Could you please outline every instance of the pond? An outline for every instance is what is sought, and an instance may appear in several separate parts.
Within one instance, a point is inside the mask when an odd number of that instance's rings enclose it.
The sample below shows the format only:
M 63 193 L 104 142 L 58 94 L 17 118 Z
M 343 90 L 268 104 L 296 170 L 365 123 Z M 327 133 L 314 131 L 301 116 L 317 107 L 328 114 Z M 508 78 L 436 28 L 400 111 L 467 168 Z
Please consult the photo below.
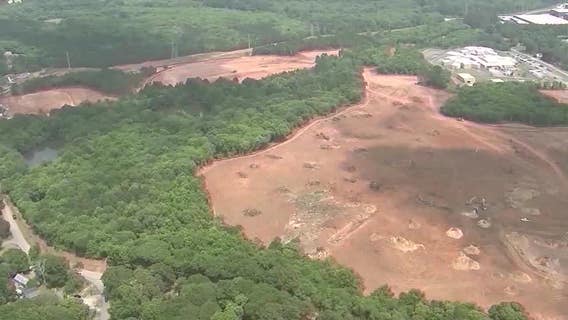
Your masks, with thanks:
M 49 147 L 44 148 L 35 150 L 25 155 L 24 159 L 27 165 L 31 167 L 35 167 L 40 165 L 44 163 L 50 162 L 56 159 L 58 155 L 58 151 L 54 149 Z

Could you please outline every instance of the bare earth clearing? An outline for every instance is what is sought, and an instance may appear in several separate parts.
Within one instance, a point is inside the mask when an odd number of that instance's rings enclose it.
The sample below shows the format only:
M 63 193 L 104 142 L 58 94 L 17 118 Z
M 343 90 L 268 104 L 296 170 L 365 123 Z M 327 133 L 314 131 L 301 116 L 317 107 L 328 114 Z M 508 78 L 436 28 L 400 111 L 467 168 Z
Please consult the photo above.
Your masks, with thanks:
M 115 68 L 127 71 L 134 71 L 146 66 L 153 66 L 163 68 L 147 79 L 141 86 L 155 82 L 160 82 L 167 85 L 173 85 L 184 82 L 189 78 L 197 77 L 213 81 L 221 77 L 232 79 L 237 78 L 241 80 L 248 78 L 260 79 L 278 73 L 299 69 L 312 68 L 315 64 L 315 58 L 324 53 L 331 55 L 337 55 L 339 50 L 315 51 L 302 52 L 294 56 L 250 56 L 250 50 L 240 50 L 236 51 L 202 54 L 172 59 L 153 61 L 138 64 L 119 66 Z M 76 87 L 70 87 L 47 90 L 19 96 L 12 96 L 0 97 L 0 103 L 7 107 L 10 114 L 47 114 L 52 110 L 61 108 L 65 105 L 74 106 L 84 102 L 93 102 L 114 98 L 91 89 Z
M 555 99 L 559 101 L 557 102 L 564 103 L 568 103 L 568 90 L 541 90 L 542 93 Z
M 484 307 L 499 301 L 519 301 L 537 318 L 568 319 L 568 233 L 567 205 L 568 129 L 560 128 L 540 129 L 519 125 L 485 126 L 442 117 L 437 109 L 448 97 L 447 93 L 415 85 L 417 78 L 406 76 L 383 76 L 366 69 L 364 76 L 368 84 L 365 101 L 338 114 L 315 122 L 299 131 L 288 141 L 252 155 L 215 162 L 201 171 L 210 194 L 214 213 L 231 225 L 241 225 L 246 236 L 267 243 L 278 236 L 287 241 L 298 237 L 306 253 L 314 258 L 332 257 L 361 276 L 367 293 L 387 282 L 397 292 L 417 288 L 424 290 L 429 298 L 472 301 Z
M 50 110 L 58 109 L 66 105 L 71 106 L 76 106 L 84 102 L 96 102 L 102 100 L 111 100 L 115 98 L 103 94 L 97 91 L 91 89 L 76 87 L 65 88 L 53 89 L 17 96 L 0 97 L 0 103 L 6 106 L 10 115 L 21 114 L 49 114 Z
M 222 77 L 231 79 L 236 78 L 240 80 L 248 78 L 260 79 L 278 73 L 299 69 L 310 68 L 315 65 L 315 58 L 324 53 L 331 55 L 337 55 L 339 50 L 330 50 L 328 51 L 313 51 L 303 52 L 293 56 L 252 56 L 232 57 L 228 58 L 223 56 L 209 60 L 191 63 L 177 65 L 173 67 L 159 72 L 146 81 L 146 83 L 156 82 L 160 82 L 167 85 L 173 85 L 184 82 L 189 78 L 193 78 L 197 77 L 213 81 Z

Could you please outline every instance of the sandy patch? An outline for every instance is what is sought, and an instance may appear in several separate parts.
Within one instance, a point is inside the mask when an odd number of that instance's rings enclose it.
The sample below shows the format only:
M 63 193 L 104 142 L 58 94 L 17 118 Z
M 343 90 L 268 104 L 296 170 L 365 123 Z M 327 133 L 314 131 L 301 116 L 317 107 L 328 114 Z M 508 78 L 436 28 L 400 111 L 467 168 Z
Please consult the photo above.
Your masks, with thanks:
M 0 103 L 6 106 L 10 115 L 21 114 L 47 114 L 51 111 L 66 106 L 76 106 L 84 102 L 95 102 L 103 100 L 114 100 L 115 98 L 101 93 L 97 91 L 85 88 L 77 88 L 64 88 L 47 90 L 34 93 L 17 96 L 0 97 Z

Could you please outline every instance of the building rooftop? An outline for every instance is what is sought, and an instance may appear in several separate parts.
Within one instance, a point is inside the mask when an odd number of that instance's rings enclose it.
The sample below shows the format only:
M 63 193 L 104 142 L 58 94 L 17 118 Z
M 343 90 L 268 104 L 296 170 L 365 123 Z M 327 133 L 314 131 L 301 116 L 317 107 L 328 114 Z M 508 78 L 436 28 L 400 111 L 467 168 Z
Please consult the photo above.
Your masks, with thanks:
M 13 278 L 16 282 L 24 286 L 29 282 L 29 279 L 27 278 L 21 274 L 16 274 Z
M 462 79 L 466 81 L 475 81 L 475 77 L 468 73 L 458 73 L 458 76 Z
M 563 19 L 552 15 L 550 14 L 536 14 L 532 15 L 517 15 L 514 17 L 533 24 L 548 25 L 555 25 L 568 24 L 568 20 Z

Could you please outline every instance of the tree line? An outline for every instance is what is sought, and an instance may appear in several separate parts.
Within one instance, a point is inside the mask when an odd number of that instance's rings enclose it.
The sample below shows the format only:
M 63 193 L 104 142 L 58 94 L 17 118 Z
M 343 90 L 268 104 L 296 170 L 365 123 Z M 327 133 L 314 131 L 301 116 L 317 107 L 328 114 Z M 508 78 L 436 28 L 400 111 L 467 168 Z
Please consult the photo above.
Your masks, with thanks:
M 0 7 L 0 52 L 10 51 L 15 54 L 11 68 L 0 62 L 0 74 L 33 71 L 48 67 L 67 67 L 67 55 L 73 67 L 103 67 L 210 51 L 237 49 L 286 41 L 296 41 L 311 36 L 365 32 L 386 32 L 396 29 L 441 23 L 445 16 L 464 17 L 466 22 L 477 28 L 486 29 L 493 34 L 496 12 L 533 8 L 549 4 L 549 0 L 496 1 L 482 0 L 471 4 L 469 0 L 451 1 L 416 0 L 402 1 L 372 0 L 359 0 L 349 5 L 339 0 L 326 1 L 322 0 L 298 1 L 250 0 L 148 1 L 106 1 L 100 2 L 68 0 L 28 0 L 17 5 Z
M 141 72 L 129 73 L 114 69 L 107 69 L 71 72 L 58 76 L 54 75 L 30 79 L 22 83 L 12 85 L 11 90 L 12 94 L 17 95 L 25 94 L 55 88 L 74 86 L 78 86 L 87 87 L 111 95 L 121 95 L 130 93 L 140 85 L 142 81 L 155 72 L 155 68 L 142 68 Z
M 441 109 L 443 114 L 454 117 L 461 117 L 468 120 L 491 123 L 506 122 L 519 122 L 531 125 L 542 126 L 564 125 L 568 124 L 568 105 L 560 103 L 551 98 L 543 96 L 538 90 L 537 84 L 531 83 L 505 82 L 496 84 L 492 83 L 478 84 L 472 87 L 464 87 L 459 90 L 457 95 L 449 100 Z

